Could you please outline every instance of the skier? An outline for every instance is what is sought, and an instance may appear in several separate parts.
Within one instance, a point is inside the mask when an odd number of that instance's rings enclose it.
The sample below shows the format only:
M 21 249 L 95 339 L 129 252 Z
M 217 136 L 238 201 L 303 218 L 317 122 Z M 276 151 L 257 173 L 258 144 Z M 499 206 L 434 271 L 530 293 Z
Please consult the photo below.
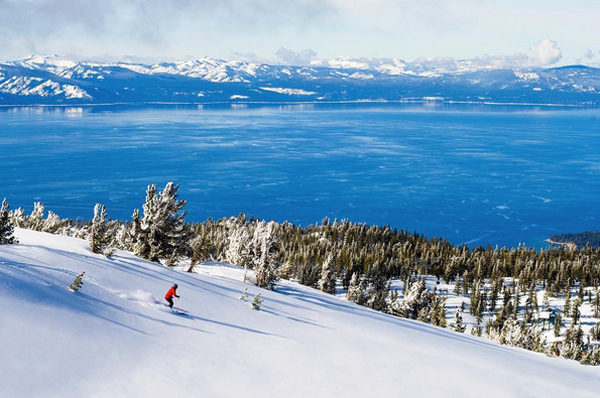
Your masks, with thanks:
M 178 286 L 177 284 L 174 284 L 168 291 L 165 296 L 166 301 L 169 302 L 169 308 L 172 308 L 174 304 L 173 301 L 173 297 L 175 297 L 179 298 L 180 296 L 179 297 L 176 293 Z

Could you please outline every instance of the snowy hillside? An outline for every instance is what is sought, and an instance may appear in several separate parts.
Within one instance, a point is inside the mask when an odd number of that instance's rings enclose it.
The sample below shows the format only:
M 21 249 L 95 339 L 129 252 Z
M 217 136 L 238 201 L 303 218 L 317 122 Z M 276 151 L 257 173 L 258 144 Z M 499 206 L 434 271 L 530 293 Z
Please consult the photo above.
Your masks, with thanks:
M 26 230 L 16 230 L 20 245 L 0 245 L 0 298 L 4 304 L 0 321 L 0 353 L 0 395 L 10 397 L 332 397 L 410 396 L 419 397 L 594 397 L 600 387 L 599 369 L 580 365 L 576 362 L 498 345 L 482 339 L 456 333 L 418 322 L 385 315 L 294 283 L 282 281 L 275 291 L 264 291 L 242 282 L 243 270 L 225 265 L 206 265 L 197 268 L 198 274 L 189 274 L 138 259 L 126 252 L 118 251 L 112 259 L 90 253 L 87 241 Z M 159 301 L 172 283 L 178 283 L 184 314 L 174 314 Z M 68 287 L 82 270 L 86 272 L 82 289 L 73 293 Z M 250 301 L 260 291 L 265 300 L 261 311 L 251 310 Z M 244 287 L 249 287 L 250 296 L 246 302 L 239 299 Z
M 494 103 L 513 104 L 555 104 L 595 106 L 600 104 L 600 69 L 578 66 L 545 69 L 541 68 L 495 67 L 477 64 L 470 61 L 448 61 L 442 65 L 424 60 L 409 63 L 395 59 L 374 61 L 343 57 L 324 62 L 315 62 L 308 66 L 275 65 L 208 58 L 151 64 L 120 62 L 83 62 L 64 59 L 59 57 L 35 55 L 14 61 L 0 63 L 0 105 L 45 104 L 149 103 L 156 102 L 183 103 L 280 102 L 381 101 Z

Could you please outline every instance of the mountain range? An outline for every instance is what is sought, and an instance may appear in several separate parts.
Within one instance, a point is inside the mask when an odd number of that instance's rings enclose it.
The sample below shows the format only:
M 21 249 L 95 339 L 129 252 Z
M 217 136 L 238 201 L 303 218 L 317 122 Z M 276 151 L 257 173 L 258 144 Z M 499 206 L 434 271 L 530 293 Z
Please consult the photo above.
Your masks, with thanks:
M 370 62 L 344 57 L 303 66 L 274 65 L 241 61 L 231 61 L 209 58 L 176 62 L 163 62 L 152 64 L 121 62 L 88 62 L 68 60 L 57 56 L 36 55 L 13 61 L 0 63 L 0 105 L 35 105 L 137 103 L 182 103 L 347 102 L 439 102 L 521 104 L 547 104 L 585 106 L 600 106 L 600 68 L 577 65 L 549 68 L 480 65 L 471 61 L 450 61 L 441 65 L 424 62 L 407 63 L 399 60 L 385 60 Z

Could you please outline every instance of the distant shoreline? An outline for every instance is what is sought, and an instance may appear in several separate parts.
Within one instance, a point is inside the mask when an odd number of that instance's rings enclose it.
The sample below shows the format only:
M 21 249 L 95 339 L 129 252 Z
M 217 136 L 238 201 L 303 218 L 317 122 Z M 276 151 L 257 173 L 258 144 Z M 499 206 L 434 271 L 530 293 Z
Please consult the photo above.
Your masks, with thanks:
M 585 104 L 536 103 L 513 103 L 493 102 L 437 100 L 438 101 L 416 100 L 354 100 L 352 101 L 294 101 L 284 102 L 276 101 L 272 102 L 268 101 L 228 101 L 196 102 L 129 102 L 95 103 L 49 104 L 0 104 L 0 108 L 55 107 L 94 107 L 109 106 L 130 105 L 134 106 L 149 105 L 187 105 L 191 106 L 212 105 L 306 105 L 329 104 L 408 104 L 435 105 L 482 105 L 491 106 L 528 107 L 564 108 L 583 109 L 600 109 L 600 104 L 595 105 Z
M 544 240 L 544 241 L 553 245 L 557 245 L 560 246 L 565 247 L 571 251 L 574 250 L 576 250 L 577 247 L 575 243 L 571 242 L 560 242 L 554 241 L 549 238 Z

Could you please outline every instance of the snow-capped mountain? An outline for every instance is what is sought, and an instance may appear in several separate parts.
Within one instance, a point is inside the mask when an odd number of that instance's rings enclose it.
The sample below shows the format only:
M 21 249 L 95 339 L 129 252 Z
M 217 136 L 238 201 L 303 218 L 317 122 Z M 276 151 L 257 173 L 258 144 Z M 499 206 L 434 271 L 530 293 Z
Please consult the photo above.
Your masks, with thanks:
M 485 103 L 552 104 L 595 106 L 600 104 L 600 69 L 582 66 L 571 66 L 546 69 L 542 68 L 498 67 L 469 60 L 416 60 L 410 63 L 393 59 L 356 59 L 342 57 L 327 61 L 314 61 L 308 66 L 289 66 L 205 58 L 194 60 L 148 64 L 120 62 L 83 62 L 63 59 L 57 56 L 31 56 L 15 61 L 0 63 L 0 104 L 73 104 L 159 102 L 196 103 L 219 102 L 304 102 L 335 101 L 435 101 Z

